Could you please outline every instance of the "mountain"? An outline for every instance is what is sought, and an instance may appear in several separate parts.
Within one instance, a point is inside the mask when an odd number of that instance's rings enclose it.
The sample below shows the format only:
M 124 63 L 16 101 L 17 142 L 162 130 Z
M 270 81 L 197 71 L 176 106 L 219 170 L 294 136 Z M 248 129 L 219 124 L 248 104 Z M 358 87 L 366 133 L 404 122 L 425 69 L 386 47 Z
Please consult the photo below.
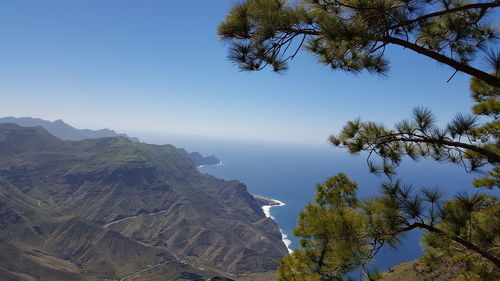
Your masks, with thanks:
M 18 118 L 14 117 L 5 117 L 0 119 L 0 123 L 14 123 L 24 127 L 29 127 L 40 126 L 44 128 L 53 135 L 63 140 L 79 140 L 99 138 L 108 137 L 114 137 L 119 136 L 124 137 L 133 141 L 139 141 L 139 139 L 132 137 L 130 137 L 125 134 L 118 134 L 112 130 L 106 129 L 96 130 L 82 129 L 84 130 L 77 129 L 69 125 L 60 119 L 52 122 L 40 119 L 39 118 L 23 117 Z
M 53 122 L 37 118 L 25 117 L 15 118 L 17 117 L 4 117 L 0 119 L 0 124 L 5 123 L 13 123 L 23 127 L 31 127 L 40 126 L 44 128 L 53 135 L 62 140 L 76 140 L 94 139 L 108 137 L 118 137 L 116 136 L 124 137 L 135 142 L 139 142 L 139 139 L 134 137 L 130 137 L 125 134 L 119 134 L 112 130 L 106 129 L 99 130 L 77 129 L 69 125 L 60 119 Z M 182 148 L 178 149 L 183 155 L 191 160 L 196 166 L 209 165 L 216 165 L 221 163 L 221 161 L 213 155 L 206 157 L 197 152 L 189 152 Z
M 265 216 L 258 201 L 248 193 L 245 185 L 237 181 L 225 181 L 199 172 L 193 162 L 187 159 L 172 145 L 153 145 L 136 142 L 120 137 L 67 141 L 56 138 L 42 127 L 23 127 L 13 124 L 0 124 L 0 280 L 90 280 L 119 279 L 141 272 L 134 280 L 204 280 L 217 276 L 243 281 L 247 276 L 258 276 L 250 279 L 258 280 L 259 275 L 268 276 L 277 268 L 279 258 L 287 253 L 281 234 L 274 221 Z

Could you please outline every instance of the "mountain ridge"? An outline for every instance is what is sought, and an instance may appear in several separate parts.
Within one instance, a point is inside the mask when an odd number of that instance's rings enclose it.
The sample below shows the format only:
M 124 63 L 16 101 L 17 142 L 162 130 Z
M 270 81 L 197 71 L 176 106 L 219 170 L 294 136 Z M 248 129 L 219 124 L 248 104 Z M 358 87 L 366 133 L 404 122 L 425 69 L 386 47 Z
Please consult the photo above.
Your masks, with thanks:
M 27 253 L 35 252 L 52 258 L 59 268 L 64 260 L 79 271 L 73 272 L 85 280 L 91 277 L 81 272 L 94 272 L 100 276 L 117 277 L 136 272 L 150 265 L 161 264 L 165 259 L 176 262 L 159 266 L 183 271 L 177 276 L 157 280 L 182 280 L 182 272 L 210 278 L 216 273 L 228 276 L 273 271 L 277 266 L 277 260 L 287 252 L 276 223 L 265 216 L 258 202 L 248 192 L 245 185 L 237 181 L 224 181 L 198 171 L 195 164 L 187 159 L 173 145 L 152 145 L 134 142 L 122 137 L 91 139 L 80 141 L 63 141 L 53 136 L 41 127 L 23 127 L 13 124 L 0 124 L 0 196 L 0 223 L 0 238 L 7 243 L 6 249 L 15 249 L 17 260 L 38 260 Z M 13 265 L 2 271 L 6 274 L 35 274 Z M 186 268 L 182 267 L 178 257 L 189 262 Z M 21 230 L 22 236 L 11 235 L 16 229 Z M 195 265 L 208 269 L 200 272 Z
M 108 129 L 93 130 L 87 129 L 77 129 L 71 126 L 60 119 L 58 119 L 52 122 L 38 118 L 26 117 L 15 117 L 9 116 L 7 117 L 0 118 L 0 123 L 14 123 L 24 127 L 31 127 L 40 126 L 46 129 L 50 133 L 55 136 L 63 140 L 81 140 L 95 138 L 112 137 L 119 136 L 124 137 L 133 141 L 139 141 L 139 139 L 134 137 L 129 137 L 128 135 L 116 133 L 115 131 Z
M 10 116 L 1 118 L 0 119 L 0 124 L 5 123 L 13 123 L 23 127 L 33 127 L 40 126 L 47 130 L 49 133 L 62 140 L 71 140 L 76 141 L 81 140 L 102 138 L 111 137 L 123 137 L 135 142 L 141 141 L 135 137 L 131 137 L 125 134 L 121 134 L 109 129 L 94 130 L 86 129 L 77 129 L 66 123 L 63 120 L 59 119 L 52 122 L 38 118 L 26 117 L 14 117 Z M 205 157 L 198 152 L 189 152 L 182 148 L 178 148 L 183 155 L 195 163 L 196 166 L 209 165 L 216 165 L 221 163 L 220 159 L 212 155 Z

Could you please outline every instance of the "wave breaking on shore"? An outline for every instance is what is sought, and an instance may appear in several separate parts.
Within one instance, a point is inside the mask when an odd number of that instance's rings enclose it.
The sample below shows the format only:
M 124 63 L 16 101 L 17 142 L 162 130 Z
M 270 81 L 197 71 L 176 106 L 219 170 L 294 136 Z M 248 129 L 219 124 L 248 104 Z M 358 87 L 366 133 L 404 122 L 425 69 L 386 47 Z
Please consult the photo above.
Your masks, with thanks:
M 287 205 L 283 202 L 278 200 L 272 199 L 268 199 L 276 204 L 262 206 L 262 209 L 266 217 L 270 218 L 275 221 L 275 217 L 271 215 L 270 209 L 273 207 L 279 207 Z M 291 240 L 289 239 L 287 234 L 280 228 L 279 227 L 279 232 L 280 230 L 282 236 L 282 240 L 286 247 L 289 253 L 291 253 L 294 251 L 289 247 L 291 244 Z
M 197 166 L 197 168 L 201 168 L 209 166 L 222 166 L 223 164 L 223 162 L 221 161 L 217 164 L 211 164 L 201 165 Z

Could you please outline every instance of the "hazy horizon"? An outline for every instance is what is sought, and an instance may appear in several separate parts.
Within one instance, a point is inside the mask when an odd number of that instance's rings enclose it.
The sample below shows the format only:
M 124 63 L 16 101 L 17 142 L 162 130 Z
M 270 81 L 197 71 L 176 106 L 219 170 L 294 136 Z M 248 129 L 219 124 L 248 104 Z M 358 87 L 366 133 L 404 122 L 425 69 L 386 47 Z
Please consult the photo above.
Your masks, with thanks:
M 323 144 L 330 134 L 337 133 L 346 122 L 359 117 L 388 124 L 406 118 L 415 106 L 425 106 L 433 110 L 441 122 L 446 122 L 458 112 L 469 112 L 472 103 L 468 91 L 469 76 L 459 73 L 447 84 L 454 71 L 431 60 L 401 48 L 389 47 L 386 52 L 392 61 L 391 70 L 385 78 L 364 73 L 354 75 L 332 70 L 318 64 L 315 58 L 303 51 L 290 65 L 290 70 L 283 74 L 274 74 L 268 70 L 253 73 L 241 72 L 226 59 L 227 45 L 217 39 L 216 28 L 232 5 L 233 0 L 168 2 L 164 1 L 70 1 L 56 0 L 48 2 L 24 0 L 0 3 L 0 34 L 4 41 L 0 48 L 0 89 L 2 100 L 0 111 L 2 116 L 28 116 L 51 120 L 61 119 L 77 128 L 99 129 L 108 128 L 124 133 L 143 132 L 154 134 L 174 134 L 237 139 Z

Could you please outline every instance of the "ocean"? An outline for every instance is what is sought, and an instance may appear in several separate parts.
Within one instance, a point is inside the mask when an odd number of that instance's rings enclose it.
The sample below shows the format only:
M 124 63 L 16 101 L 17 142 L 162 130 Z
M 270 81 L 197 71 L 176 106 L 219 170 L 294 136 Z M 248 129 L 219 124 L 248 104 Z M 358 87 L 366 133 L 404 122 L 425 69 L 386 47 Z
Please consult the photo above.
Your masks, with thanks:
M 263 196 L 281 201 L 284 205 L 270 208 L 269 212 L 276 222 L 284 235 L 284 239 L 291 249 L 298 248 L 300 239 L 292 235 L 298 215 L 307 203 L 312 201 L 315 193 L 315 186 L 329 177 L 341 172 L 346 174 L 353 180 L 359 183 L 359 198 L 366 198 L 376 195 L 380 189 L 380 184 L 388 181 L 388 177 L 369 174 L 365 155 L 353 156 L 341 149 L 335 148 L 327 144 L 319 145 L 286 144 L 255 142 L 247 142 L 212 140 L 171 140 L 175 145 L 187 148 L 190 151 L 197 151 L 205 155 L 215 154 L 224 163 L 220 165 L 199 167 L 200 172 L 211 174 L 222 179 L 241 181 L 246 185 L 250 193 Z M 465 173 L 463 167 L 447 163 L 438 163 L 428 160 L 414 161 L 408 158 L 404 160 L 402 165 L 398 169 L 397 178 L 401 179 L 403 183 L 412 185 L 416 188 L 440 186 L 450 197 L 460 191 L 473 193 L 478 191 L 469 186 L 475 175 Z M 402 245 L 396 250 L 389 248 L 381 249 L 372 267 L 384 272 L 397 264 L 414 260 L 422 255 L 422 251 L 419 239 L 422 233 L 419 229 L 406 234 L 402 240 Z M 157 137 L 154 142 L 159 143 L 169 143 L 165 140 L 160 141 Z

